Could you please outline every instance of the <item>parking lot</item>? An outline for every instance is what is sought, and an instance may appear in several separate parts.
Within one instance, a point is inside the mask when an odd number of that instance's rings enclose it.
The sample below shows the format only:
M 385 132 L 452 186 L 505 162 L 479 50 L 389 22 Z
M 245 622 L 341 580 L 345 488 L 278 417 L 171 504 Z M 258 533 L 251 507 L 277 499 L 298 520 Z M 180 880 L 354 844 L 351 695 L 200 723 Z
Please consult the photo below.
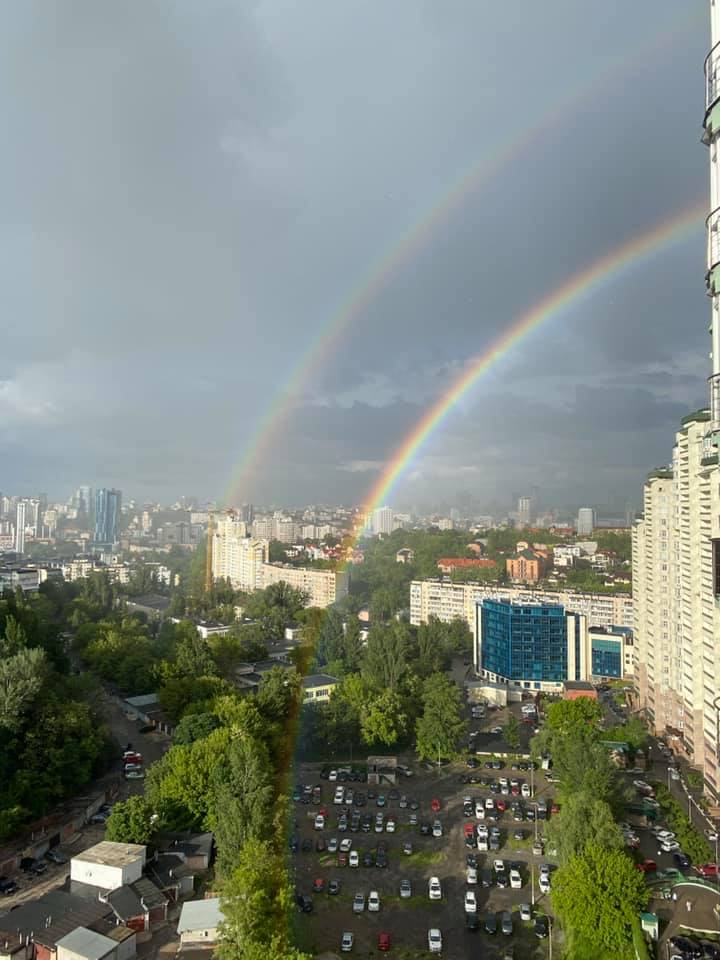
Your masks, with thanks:
M 549 897 L 540 890 L 539 871 L 542 864 L 553 865 L 550 857 L 532 854 L 537 823 L 513 818 L 511 803 L 522 803 L 525 813 L 535 814 L 537 801 L 546 801 L 550 811 L 552 789 L 540 771 L 514 769 L 498 760 L 494 769 L 453 764 L 437 769 L 414 764 L 412 776 L 402 776 L 396 786 L 369 787 L 364 781 L 329 781 L 322 765 L 305 765 L 297 771 L 294 810 L 294 838 L 297 849 L 292 855 L 298 895 L 312 897 L 312 913 L 298 911 L 297 930 L 300 946 L 315 953 L 339 952 L 343 932 L 353 933 L 353 954 L 377 954 L 380 934 L 389 934 L 391 951 L 428 952 L 428 929 L 441 930 L 443 957 L 460 958 L 479 956 L 531 960 L 549 955 L 549 939 L 539 939 L 534 930 L 534 918 L 549 911 Z M 465 894 L 470 890 L 476 895 L 478 930 L 466 927 Z M 468 853 L 475 857 L 478 883 L 467 884 Z M 428 886 L 431 877 L 439 878 L 442 898 L 430 900 Z M 338 786 L 352 791 L 350 802 L 332 803 Z M 366 900 L 371 892 L 379 893 L 380 911 L 369 913 Z M 534 884 L 532 919 L 520 920 L 520 904 L 531 904 Z M 536 788 L 535 798 L 522 797 L 522 784 L 533 780 Z M 387 866 L 376 866 L 378 844 L 385 845 Z M 366 897 L 362 912 L 353 912 L 353 899 L 358 892 Z M 351 847 L 344 855 L 327 849 L 333 840 Z M 501 933 L 504 911 L 511 915 L 512 933 Z M 510 887 L 510 869 L 519 871 L 521 889 Z M 488 912 L 496 919 L 497 931 L 489 934 L 485 929 Z M 478 828 L 487 835 L 487 850 L 478 850 Z M 436 821 L 442 826 L 442 836 L 424 835 Z M 400 897 L 400 884 L 410 882 L 411 896 Z M 332 880 L 340 882 L 340 892 L 328 894 L 327 887 Z M 495 850 L 489 849 L 492 828 L 499 832 Z M 316 818 L 321 810 L 326 810 L 323 827 L 316 830 Z M 324 882 L 323 892 L 312 892 L 317 879 Z M 494 860 L 504 860 L 504 870 L 493 870 Z M 351 866 L 351 852 L 357 852 L 358 866 Z M 347 810 L 347 829 L 338 821 Z M 481 801 L 481 819 L 476 815 L 476 799 Z M 413 852 L 403 852 L 404 844 L 411 843 Z M 473 804 L 465 813 L 464 797 Z M 466 823 L 473 838 L 465 839 Z M 515 779 L 517 794 L 512 793 L 511 781 Z M 522 830 L 523 839 L 515 839 L 515 832 Z M 536 831 L 542 837 L 542 821 Z

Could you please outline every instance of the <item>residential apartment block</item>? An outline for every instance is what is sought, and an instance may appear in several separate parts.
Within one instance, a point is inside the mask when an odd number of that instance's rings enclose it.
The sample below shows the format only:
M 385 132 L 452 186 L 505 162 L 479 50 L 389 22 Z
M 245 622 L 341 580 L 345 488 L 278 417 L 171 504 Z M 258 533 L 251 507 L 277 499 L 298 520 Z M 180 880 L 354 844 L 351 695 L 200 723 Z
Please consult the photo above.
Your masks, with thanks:
M 348 576 L 346 572 L 291 566 L 292 565 L 264 563 L 262 567 L 261 574 L 263 587 L 272 583 L 285 582 L 291 586 L 306 593 L 309 598 L 308 605 L 323 608 L 331 605 L 348 593 Z
M 633 579 L 637 601 L 635 623 L 637 706 L 643 710 L 652 730 L 667 737 L 671 745 L 703 773 L 706 793 L 717 801 L 720 797 L 719 737 L 720 713 L 720 567 L 720 356 L 720 104 L 720 2 L 710 0 L 711 48 L 705 62 L 706 92 L 703 141 L 710 149 L 710 213 L 707 218 L 707 258 L 705 279 L 711 302 L 711 346 L 710 407 L 685 416 L 676 435 L 671 469 L 651 472 L 644 486 L 644 514 L 633 526 Z
M 598 594 L 540 590 L 524 587 L 474 583 L 455 583 L 447 579 L 430 579 L 410 582 L 410 622 L 415 625 L 426 622 L 432 615 L 447 623 L 456 617 L 464 619 L 472 631 L 475 632 L 475 607 L 478 602 L 490 598 L 525 603 L 550 603 L 561 604 L 567 611 L 583 614 L 586 618 L 589 626 L 610 626 L 633 627 L 633 597 L 623 594 Z
M 269 540 L 248 537 L 246 524 L 231 517 L 227 517 L 219 520 L 212 538 L 212 574 L 215 579 L 229 579 L 235 589 L 249 591 L 263 587 L 262 569 L 269 557 Z

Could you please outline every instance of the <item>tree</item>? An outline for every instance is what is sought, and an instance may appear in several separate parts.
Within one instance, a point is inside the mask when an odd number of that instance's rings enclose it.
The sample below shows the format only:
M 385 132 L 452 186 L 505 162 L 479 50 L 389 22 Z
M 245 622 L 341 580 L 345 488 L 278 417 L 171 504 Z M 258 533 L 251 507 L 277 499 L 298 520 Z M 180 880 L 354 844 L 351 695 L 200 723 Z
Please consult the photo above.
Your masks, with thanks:
M 520 732 L 519 721 L 514 713 L 510 713 L 506 724 L 503 730 L 504 739 L 508 746 L 515 749 L 520 745 Z
M 625 789 L 618 772 L 607 751 L 602 745 L 595 741 L 593 732 L 587 729 L 571 735 L 555 735 L 551 742 L 551 750 L 554 772 L 558 775 L 566 795 L 572 793 L 582 793 L 608 803 L 612 809 L 618 810 L 622 807 L 625 797 Z
M 211 825 L 217 844 L 219 873 L 227 876 L 236 865 L 242 847 L 249 840 L 261 840 L 267 828 L 268 813 L 273 797 L 272 771 L 267 749 L 263 743 L 242 735 L 231 742 L 225 763 L 217 768 L 216 775 L 215 794 L 211 819 Z
M 407 671 L 410 652 L 410 637 L 408 625 L 395 622 L 391 624 L 371 626 L 363 659 L 362 674 L 368 684 L 378 690 L 397 690 L 404 675 Z
M 217 675 L 217 667 L 206 642 L 198 633 L 193 623 L 189 621 L 182 621 L 176 627 L 176 643 L 174 663 L 168 665 L 168 675 L 180 678 L 195 678 Z
M 225 921 L 222 925 L 219 955 L 224 960 L 243 960 L 247 956 L 257 957 L 257 945 L 272 945 L 274 952 L 282 956 L 291 949 L 289 919 L 293 903 L 293 892 L 285 866 L 285 856 L 275 851 L 269 842 L 253 839 L 246 842 L 240 850 L 236 867 L 223 886 L 222 905 Z
M 182 718 L 175 729 L 173 738 L 175 744 L 189 744 L 207 736 L 220 726 L 220 721 L 214 713 L 206 712 L 207 713 L 189 714 Z
M 114 806 L 107 821 L 105 839 L 112 842 L 148 845 L 152 839 L 156 831 L 157 818 L 153 815 L 152 808 L 144 796 L 134 795 L 123 801 L 117 802 Z
M 546 726 L 550 731 L 564 735 L 568 735 L 577 731 L 590 729 L 597 730 L 598 725 L 602 718 L 602 709 L 598 701 L 588 697 L 581 696 L 572 700 L 560 700 L 549 705 L 546 712 L 547 717 Z
M 457 755 L 459 742 L 467 730 L 467 724 L 463 718 L 463 705 L 459 689 L 446 675 L 437 673 L 425 680 L 422 697 L 423 712 L 416 724 L 417 752 L 420 759 L 451 759 Z
M 586 793 L 576 793 L 567 797 L 562 806 L 560 813 L 552 817 L 545 828 L 549 846 L 557 849 L 560 864 L 565 864 L 574 856 L 582 855 L 589 843 L 594 841 L 607 850 L 623 850 L 623 839 L 619 828 L 614 820 L 612 811 L 606 802 Z
M 552 902 L 564 924 L 590 946 L 611 951 L 622 951 L 631 941 L 631 924 L 647 903 L 649 894 L 643 874 L 636 870 L 630 858 L 622 851 L 605 849 L 600 843 L 590 841 L 582 854 L 571 857 L 565 865 L 559 868 L 553 879 Z
M 370 702 L 361 718 L 361 730 L 364 741 L 370 746 L 380 744 L 386 746 L 392 746 L 407 735 L 408 719 L 403 709 L 403 703 L 401 697 L 391 690 L 386 690 Z
M 23 716 L 31 706 L 35 697 L 39 694 L 46 674 L 45 652 L 36 648 L 30 649 L 24 648 L 13 655 L 0 659 L 0 729 L 17 730 L 21 725 Z

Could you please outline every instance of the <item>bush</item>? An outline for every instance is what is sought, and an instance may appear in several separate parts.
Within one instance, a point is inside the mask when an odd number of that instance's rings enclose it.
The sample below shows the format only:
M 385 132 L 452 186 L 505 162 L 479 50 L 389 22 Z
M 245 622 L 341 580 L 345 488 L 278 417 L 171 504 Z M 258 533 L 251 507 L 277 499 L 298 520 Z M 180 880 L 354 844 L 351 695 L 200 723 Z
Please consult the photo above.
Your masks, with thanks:
M 711 862 L 714 858 L 714 851 L 709 844 L 699 833 L 683 810 L 681 806 L 664 785 L 658 783 L 654 785 L 657 799 L 666 815 L 668 823 L 675 834 L 682 850 L 696 863 Z

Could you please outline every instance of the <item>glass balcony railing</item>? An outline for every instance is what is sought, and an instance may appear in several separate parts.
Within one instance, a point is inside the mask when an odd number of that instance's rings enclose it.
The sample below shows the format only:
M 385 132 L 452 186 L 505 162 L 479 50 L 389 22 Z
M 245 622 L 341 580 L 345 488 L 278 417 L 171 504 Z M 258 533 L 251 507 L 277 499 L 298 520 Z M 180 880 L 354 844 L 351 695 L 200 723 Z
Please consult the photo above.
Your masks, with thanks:
M 707 234 L 707 265 L 708 271 L 712 271 L 720 262 L 720 206 L 710 213 L 706 220 Z
M 712 48 L 706 59 L 704 67 L 706 86 L 706 111 L 709 111 L 720 98 L 720 42 Z

